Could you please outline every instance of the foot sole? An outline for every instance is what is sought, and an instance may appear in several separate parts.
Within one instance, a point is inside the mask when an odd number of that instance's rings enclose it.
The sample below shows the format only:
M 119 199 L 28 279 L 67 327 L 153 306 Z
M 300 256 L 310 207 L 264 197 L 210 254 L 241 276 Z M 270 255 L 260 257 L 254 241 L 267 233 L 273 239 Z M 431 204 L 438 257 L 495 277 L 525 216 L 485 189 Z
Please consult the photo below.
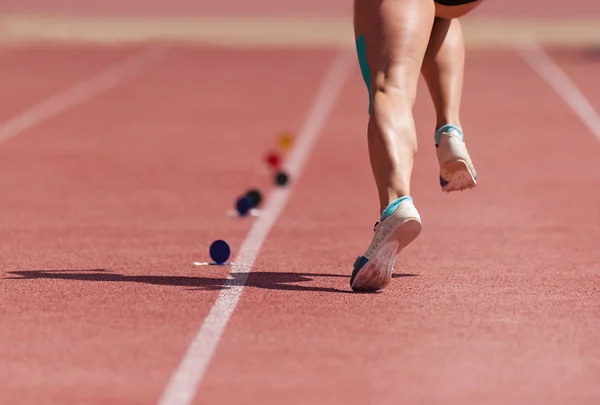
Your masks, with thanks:
M 374 292 L 385 288 L 390 282 L 392 278 L 393 268 L 396 259 L 399 253 L 407 246 L 414 241 L 421 231 L 422 227 L 421 223 L 415 219 L 409 219 L 400 225 L 384 244 L 379 248 L 375 254 L 358 272 L 352 281 L 351 286 L 352 290 L 359 292 Z
M 457 160 L 451 162 L 445 163 L 442 168 L 442 172 L 440 178 L 442 181 L 442 191 L 446 192 L 459 191 L 474 188 L 477 184 L 476 179 L 465 160 Z

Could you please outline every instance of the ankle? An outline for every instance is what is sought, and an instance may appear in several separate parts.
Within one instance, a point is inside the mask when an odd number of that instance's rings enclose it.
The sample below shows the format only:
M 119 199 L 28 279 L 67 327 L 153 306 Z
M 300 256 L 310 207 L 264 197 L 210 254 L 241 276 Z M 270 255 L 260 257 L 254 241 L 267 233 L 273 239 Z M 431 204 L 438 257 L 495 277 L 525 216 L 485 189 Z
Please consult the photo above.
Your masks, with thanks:
M 436 147 L 439 145 L 442 134 L 454 130 L 458 131 L 462 137 L 463 133 L 460 124 L 444 124 L 440 125 L 438 124 L 436 128 L 437 128 L 435 132 L 434 137 Z
M 380 221 L 381 221 L 393 214 L 396 210 L 401 202 L 407 200 L 412 200 L 412 197 L 410 195 L 406 194 L 394 199 L 390 200 L 389 203 L 384 206 L 382 205 L 380 208 L 381 215 L 380 216 Z
M 451 126 L 455 127 L 462 128 L 462 127 L 459 120 L 448 120 L 446 119 L 442 120 L 438 119 L 436 122 L 436 131 L 442 128 L 447 126 Z

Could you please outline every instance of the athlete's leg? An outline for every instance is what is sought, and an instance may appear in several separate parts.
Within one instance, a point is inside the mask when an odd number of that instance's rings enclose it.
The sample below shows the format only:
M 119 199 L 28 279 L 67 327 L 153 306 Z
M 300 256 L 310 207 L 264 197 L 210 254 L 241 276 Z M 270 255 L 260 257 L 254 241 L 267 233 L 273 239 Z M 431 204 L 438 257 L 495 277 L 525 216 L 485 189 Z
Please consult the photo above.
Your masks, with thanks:
M 442 19 L 436 18 L 434 23 L 428 48 L 424 58 L 422 72 L 432 98 L 436 112 L 436 129 L 448 124 L 452 124 L 460 127 L 460 109 L 463 86 L 463 81 L 465 58 L 464 40 L 460 23 L 458 19 Z
M 354 22 L 358 53 L 364 78 L 369 88 L 370 100 L 370 117 L 368 127 L 368 144 L 372 169 L 378 189 L 381 215 L 371 243 L 365 253 L 356 260 L 350 283 L 354 290 L 379 290 L 389 283 L 397 254 L 417 237 L 421 230 L 420 216 L 410 197 L 410 183 L 414 159 L 417 149 L 417 138 L 412 112 L 423 60 L 428 44 L 435 13 L 433 0 L 355 0 Z
M 446 19 L 436 18 L 434 24 L 428 48 L 424 58 L 422 73 L 427 83 L 436 111 L 436 131 L 435 136 L 436 150 L 440 167 L 440 184 L 443 191 L 456 191 L 476 187 L 476 173 L 464 142 L 463 133 L 460 121 L 460 110 L 462 93 L 465 58 L 465 48 L 461 25 L 458 19 Z M 472 7 L 476 2 L 466 6 L 453 6 L 457 9 L 464 7 Z
M 437 0 L 435 5 L 436 15 L 428 46 L 423 63 L 422 72 L 427 84 L 435 106 L 437 119 L 436 129 L 448 124 L 460 126 L 460 120 L 459 113 L 462 93 L 465 58 L 465 48 L 462 28 L 458 17 L 465 15 L 481 4 L 483 0 L 472 0 L 460 5 L 449 6 L 439 3 L 458 3 L 454 1 L 447 1 Z
M 366 64 L 362 63 L 364 77 L 370 87 L 370 117 L 368 127 L 368 141 L 371 164 L 378 190 L 381 212 L 398 197 L 410 195 L 410 181 L 413 165 L 414 156 L 417 150 L 417 138 L 412 114 L 422 63 L 427 48 L 436 9 L 432 0 L 354 0 L 354 25 L 359 53 L 366 52 Z

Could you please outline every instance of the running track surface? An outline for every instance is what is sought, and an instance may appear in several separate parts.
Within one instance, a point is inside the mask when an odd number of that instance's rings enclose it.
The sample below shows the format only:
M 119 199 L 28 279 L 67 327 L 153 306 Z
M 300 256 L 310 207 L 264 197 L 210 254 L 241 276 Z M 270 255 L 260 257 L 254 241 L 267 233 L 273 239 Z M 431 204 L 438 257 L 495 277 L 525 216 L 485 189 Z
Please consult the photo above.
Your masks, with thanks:
M 290 199 L 261 248 L 242 294 L 191 403 L 332 404 L 396 403 L 459 404 L 597 404 L 600 400 L 600 316 L 598 282 L 600 142 L 554 90 L 514 50 L 470 52 L 463 113 L 469 146 L 478 170 L 480 185 L 471 192 L 448 195 L 440 193 L 432 137 L 432 110 L 424 85 L 415 110 L 421 145 L 414 173 L 414 197 L 425 223 L 422 235 L 399 258 L 392 286 L 377 295 L 350 294 L 348 282 L 352 262 L 370 240 L 378 206 L 366 152 L 366 91 L 353 58 L 350 72 L 299 178 L 294 178 Z M 224 237 L 237 253 L 255 218 L 229 218 L 224 213 L 249 186 L 271 192 L 271 179 L 256 168 L 264 151 L 276 145 L 275 136 L 280 130 L 300 130 L 337 50 L 262 51 L 173 46 L 158 50 L 158 57 L 141 62 L 138 70 L 115 85 L 39 122 L 24 116 L 31 126 L 11 135 L 0 146 L 2 278 L 0 284 L 0 386 L 4 404 L 156 404 L 224 285 L 230 267 L 193 267 L 192 261 L 206 261 L 209 242 Z M 145 55 L 149 50 L 136 47 L 31 46 L 1 49 L 0 88 L 5 96 L 0 105 L 0 119 L 3 123 L 132 55 Z M 582 90 L 596 111 L 600 110 L 600 89 L 590 77 L 597 71 L 600 61 L 577 50 L 548 50 L 550 56 Z M 64 105 L 64 99 L 54 99 L 53 107 Z

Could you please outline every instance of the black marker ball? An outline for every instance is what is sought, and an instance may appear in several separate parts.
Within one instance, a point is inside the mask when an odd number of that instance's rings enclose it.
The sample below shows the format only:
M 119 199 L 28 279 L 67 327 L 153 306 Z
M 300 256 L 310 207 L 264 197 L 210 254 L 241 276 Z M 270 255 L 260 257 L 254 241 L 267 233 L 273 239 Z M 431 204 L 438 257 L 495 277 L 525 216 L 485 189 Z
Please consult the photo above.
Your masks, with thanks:
M 259 206 L 262 200 L 262 196 L 260 192 L 256 189 L 252 189 L 247 192 L 246 197 L 251 203 L 251 208 L 255 208 Z
M 287 184 L 289 179 L 287 174 L 284 172 L 278 172 L 275 177 L 276 184 L 279 186 L 284 186 Z

